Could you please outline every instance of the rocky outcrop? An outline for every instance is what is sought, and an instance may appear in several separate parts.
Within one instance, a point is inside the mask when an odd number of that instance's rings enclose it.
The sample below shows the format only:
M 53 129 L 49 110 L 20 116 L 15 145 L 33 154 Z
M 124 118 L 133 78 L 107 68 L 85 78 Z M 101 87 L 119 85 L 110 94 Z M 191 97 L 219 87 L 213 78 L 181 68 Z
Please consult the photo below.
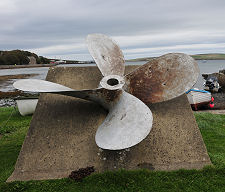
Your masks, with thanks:
M 224 90 L 225 86 L 225 68 L 224 70 L 220 70 L 219 73 L 206 74 L 202 74 L 203 78 L 206 80 L 208 77 L 213 76 L 217 77 L 218 81 L 220 85 Z
M 36 59 L 34 56 L 28 56 L 28 57 L 30 61 L 29 60 L 29 65 L 33 65 L 37 64 Z

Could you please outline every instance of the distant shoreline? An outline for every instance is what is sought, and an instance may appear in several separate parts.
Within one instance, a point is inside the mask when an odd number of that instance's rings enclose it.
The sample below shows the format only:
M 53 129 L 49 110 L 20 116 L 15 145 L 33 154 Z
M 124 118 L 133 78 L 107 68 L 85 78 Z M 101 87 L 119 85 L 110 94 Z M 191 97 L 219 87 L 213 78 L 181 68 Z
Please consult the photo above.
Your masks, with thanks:
M 25 68 L 30 68 L 45 67 L 53 67 L 59 65 L 64 65 L 62 64 L 34 64 L 32 65 L 0 65 L 0 69 L 10 69 Z M 84 63 L 70 63 L 73 64 L 80 64 L 78 65 L 82 64 L 86 64 Z M 67 65 L 69 65 L 68 63 Z
M 189 55 L 192 57 L 196 60 L 225 60 L 225 54 L 219 54 L 213 53 L 215 54 L 203 54 Z M 131 62 L 146 61 L 151 61 L 149 60 L 153 59 L 157 57 L 148 57 L 144 58 L 139 58 L 126 60 L 126 61 Z
M 24 68 L 29 68 L 44 67 L 52 67 L 57 65 L 55 64 L 35 64 L 31 65 L 0 65 L 0 69 L 9 69 Z
M 127 62 L 135 62 L 146 61 L 147 62 L 157 57 L 153 57 L 151 58 L 145 58 L 147 59 L 143 58 L 139 58 L 135 59 L 125 60 Z M 196 60 L 200 60 L 204 61 L 205 60 L 205 61 L 210 60 L 225 60 L 225 58 L 223 59 L 218 59 L 220 58 L 214 59 L 216 58 L 211 59 L 201 59 L 192 57 Z
M 225 60 L 225 54 L 198 54 L 194 55 L 189 55 L 192 57 L 196 60 Z M 52 67 L 60 64 L 34 64 L 32 65 L 0 65 L 0 69 L 9 69 L 24 68 L 28 68 L 45 67 Z M 147 62 L 157 57 L 146 57 L 144 58 L 140 58 L 125 60 L 127 62 L 138 62 L 143 61 Z M 83 63 L 72 63 L 75 64 L 85 64 L 85 62 Z

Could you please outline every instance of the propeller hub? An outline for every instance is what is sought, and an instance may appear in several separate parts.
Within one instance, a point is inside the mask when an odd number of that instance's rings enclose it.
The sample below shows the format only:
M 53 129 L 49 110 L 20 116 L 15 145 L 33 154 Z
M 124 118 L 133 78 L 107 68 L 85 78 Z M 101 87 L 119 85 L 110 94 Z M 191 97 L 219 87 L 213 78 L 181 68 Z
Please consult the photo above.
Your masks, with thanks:
M 100 82 L 100 86 L 106 89 L 113 90 L 122 89 L 122 88 L 125 83 L 124 78 L 118 75 L 107 75 L 109 76 L 105 76 Z
M 119 81 L 117 79 L 113 78 L 107 80 L 107 84 L 111 86 L 114 86 L 119 84 Z

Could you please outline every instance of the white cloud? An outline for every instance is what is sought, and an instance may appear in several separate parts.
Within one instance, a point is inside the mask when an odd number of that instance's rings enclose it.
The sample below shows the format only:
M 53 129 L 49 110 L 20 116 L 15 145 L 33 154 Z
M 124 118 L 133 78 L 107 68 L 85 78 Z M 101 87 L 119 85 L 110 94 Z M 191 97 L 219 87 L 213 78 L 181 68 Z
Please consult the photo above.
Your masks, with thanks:
M 44 55 L 50 55 L 59 54 L 64 52 L 68 52 L 75 51 L 73 52 L 85 50 L 85 44 L 66 44 L 64 45 L 59 45 L 51 46 L 35 49 L 29 49 L 29 51 L 39 53 L 37 54 Z
M 130 56 L 133 54 L 145 55 L 147 57 L 157 56 L 171 52 L 183 52 L 187 54 L 194 54 L 199 53 L 199 49 L 204 50 L 204 52 L 209 53 L 217 53 L 217 50 L 224 50 L 225 48 L 225 43 L 220 43 L 222 44 L 198 44 L 182 45 L 166 46 L 150 48 L 129 49 L 125 50 L 124 49 L 124 54 Z
M 38 0 L 34 1 L 26 0 L 2 0 L 0 3 L 0 20 L 1 24 L 0 33 L 0 50 L 15 49 L 21 49 L 33 51 L 44 56 L 50 56 L 77 57 L 77 59 L 90 59 L 85 43 L 85 38 L 88 33 L 103 33 L 113 37 L 118 43 L 124 51 L 126 57 L 131 58 L 148 54 L 158 55 L 167 51 L 191 52 L 202 53 L 211 51 L 214 52 L 224 52 L 224 48 L 222 45 L 225 41 L 225 16 L 224 11 L 225 5 L 225 1 L 221 0 L 200 0 L 196 1 L 192 0 L 175 0 L 171 1 L 159 0 L 115 0 L 111 1 L 97 0 L 66 0 L 62 1 L 58 0 Z

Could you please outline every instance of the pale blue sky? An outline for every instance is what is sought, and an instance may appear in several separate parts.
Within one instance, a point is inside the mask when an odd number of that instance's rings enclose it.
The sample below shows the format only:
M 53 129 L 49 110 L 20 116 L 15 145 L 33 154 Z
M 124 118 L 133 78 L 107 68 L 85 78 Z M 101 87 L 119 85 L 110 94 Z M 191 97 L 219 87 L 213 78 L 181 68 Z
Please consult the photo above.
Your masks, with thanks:
M 29 0 L 0 0 L 0 50 L 6 50 L 19 49 L 28 50 L 44 56 L 52 58 L 90 60 L 91 58 L 84 40 L 88 33 L 103 33 L 114 38 L 121 48 L 126 58 L 132 58 L 156 56 L 171 52 L 183 52 L 188 54 L 203 53 L 225 53 L 225 0 L 122 0 L 37 0 L 33 1 Z

